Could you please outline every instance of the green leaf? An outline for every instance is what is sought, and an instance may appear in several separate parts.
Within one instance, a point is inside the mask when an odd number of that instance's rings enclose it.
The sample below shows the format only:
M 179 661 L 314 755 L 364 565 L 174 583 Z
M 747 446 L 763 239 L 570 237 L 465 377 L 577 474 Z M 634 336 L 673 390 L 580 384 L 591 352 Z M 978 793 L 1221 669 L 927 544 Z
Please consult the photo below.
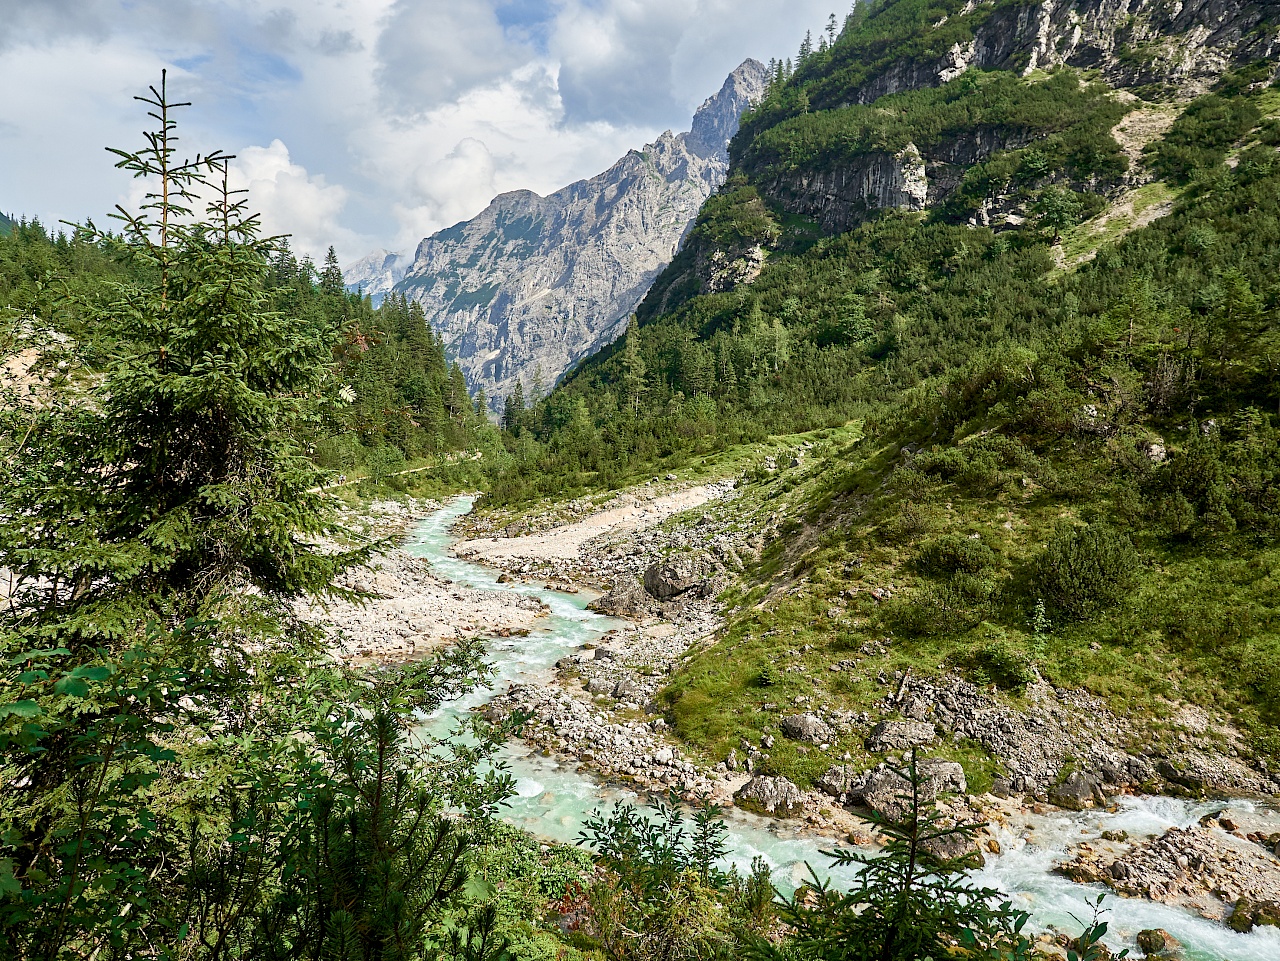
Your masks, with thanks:
M 19 717 L 33 718 L 40 716 L 43 712 L 39 704 L 32 700 L 21 700 L 10 704 L 0 705 L 0 716 L 15 715 Z
M 110 667 L 102 666 L 94 666 L 84 665 L 74 669 L 69 676 L 91 680 L 104 680 L 110 677 L 113 672 Z
M 14 861 L 9 858 L 2 858 L 0 862 L 0 896 L 17 895 L 21 893 L 22 887 L 21 883 L 14 875 Z
M 463 896 L 470 900 L 481 901 L 487 901 L 496 895 L 496 889 L 493 884 L 479 877 L 471 877 L 462 888 Z
M 68 676 L 59 680 L 55 685 L 55 692 L 71 697 L 78 698 L 83 698 L 87 696 L 89 692 L 89 686 L 82 680 L 73 676 Z

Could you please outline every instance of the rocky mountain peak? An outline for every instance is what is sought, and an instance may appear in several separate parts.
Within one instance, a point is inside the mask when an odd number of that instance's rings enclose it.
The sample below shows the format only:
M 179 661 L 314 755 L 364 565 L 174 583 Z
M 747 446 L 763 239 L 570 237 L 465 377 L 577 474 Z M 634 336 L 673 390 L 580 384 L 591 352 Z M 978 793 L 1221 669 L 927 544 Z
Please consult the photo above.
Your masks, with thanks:
M 525 189 L 500 194 L 476 217 L 424 238 L 396 289 L 422 304 L 429 324 L 443 339 L 451 359 L 458 361 L 472 389 L 483 387 L 496 410 L 519 381 L 527 394 L 536 381 L 550 388 L 572 365 L 616 339 L 657 274 L 670 262 L 705 199 L 723 183 L 728 167 L 727 146 L 746 107 L 763 96 L 768 80 L 767 66 L 747 59 L 698 110 L 688 133 L 663 132 L 654 142 L 628 152 L 607 171 L 544 196 Z
M 413 260 L 407 254 L 380 249 L 374 251 L 343 269 L 344 285 L 351 291 L 361 291 L 372 298 L 375 305 L 381 302 L 385 297 L 403 277 L 406 269 Z
M 739 119 L 748 106 L 762 99 L 769 81 L 769 71 L 765 65 L 754 59 L 748 59 L 730 74 L 718 93 L 707 99 L 695 113 L 690 131 L 685 138 L 691 149 L 703 156 L 727 156 L 727 144 L 737 130 Z

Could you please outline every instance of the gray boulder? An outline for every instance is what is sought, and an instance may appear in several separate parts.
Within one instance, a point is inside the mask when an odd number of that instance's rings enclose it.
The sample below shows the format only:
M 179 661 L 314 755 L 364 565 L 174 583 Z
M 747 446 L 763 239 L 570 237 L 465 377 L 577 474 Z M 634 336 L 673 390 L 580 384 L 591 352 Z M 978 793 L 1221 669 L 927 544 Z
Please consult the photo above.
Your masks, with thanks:
M 1072 773 L 1050 788 L 1048 794 L 1050 802 L 1060 807 L 1079 811 L 1104 800 L 1099 783 L 1089 775 L 1077 771 Z
M 852 777 L 845 782 L 847 803 L 864 806 L 891 820 L 899 820 L 908 813 L 910 806 L 911 785 L 907 779 L 886 766 L 881 766 L 861 775 Z M 967 789 L 967 782 L 961 764 L 933 758 L 918 763 L 921 803 L 931 802 L 944 792 L 964 793 Z M 828 771 L 823 780 L 832 773 Z
M 794 783 L 781 777 L 755 776 L 733 795 L 735 805 L 745 810 L 776 817 L 796 817 L 804 812 L 804 795 Z
M 782 718 L 779 723 L 783 734 L 790 739 L 816 744 L 830 743 L 835 739 L 832 730 L 822 719 L 811 713 L 807 713 Z
M 587 692 L 593 695 L 601 695 L 610 694 L 614 689 L 616 683 L 604 678 L 592 678 L 587 682 L 586 687 Z
M 700 586 L 703 582 L 701 572 L 692 558 L 686 557 L 679 557 L 663 563 L 651 565 L 645 572 L 643 582 L 646 593 L 659 600 L 668 600 Z
M 925 851 L 941 861 L 948 861 L 963 859 L 968 867 L 972 869 L 982 867 L 985 863 L 985 858 L 978 846 L 976 840 L 961 833 L 955 833 L 925 840 L 921 845 Z
M 612 590 L 591 602 L 588 608 L 599 613 L 617 617 L 632 617 L 644 614 L 651 601 L 643 586 L 637 581 L 631 580 L 619 583 Z
M 851 765 L 836 765 L 831 767 L 815 782 L 818 789 L 838 800 L 846 799 L 858 789 L 865 778 L 865 772 L 857 772 Z
M 875 726 L 867 739 L 865 746 L 869 751 L 876 752 L 905 749 L 910 747 L 930 744 L 936 740 L 936 729 L 932 723 L 923 721 L 884 721 Z
M 617 682 L 612 691 L 613 698 L 621 699 L 636 694 L 640 689 L 639 685 L 631 678 L 623 678 Z

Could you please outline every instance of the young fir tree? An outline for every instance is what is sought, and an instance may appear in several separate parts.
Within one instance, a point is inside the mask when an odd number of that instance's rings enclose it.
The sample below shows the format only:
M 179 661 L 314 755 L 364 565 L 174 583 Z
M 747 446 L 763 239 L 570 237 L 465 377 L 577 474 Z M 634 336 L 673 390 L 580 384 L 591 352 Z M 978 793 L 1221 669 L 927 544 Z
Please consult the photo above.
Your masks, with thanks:
M 13 573 L 13 589 L 0 618 L 0 911 L 0 955 L 20 959 L 159 956 L 264 957 L 287 943 L 290 958 L 410 958 L 435 907 L 456 893 L 467 830 L 446 822 L 445 806 L 483 818 L 506 789 L 501 773 L 478 779 L 475 764 L 497 741 L 488 737 L 458 749 L 408 736 L 415 713 L 472 686 L 481 674 L 476 647 L 468 645 L 421 667 L 368 679 L 325 668 L 307 632 L 294 629 L 290 601 L 333 591 L 333 578 L 368 552 L 321 550 L 317 538 L 340 533 L 317 489 L 322 479 L 298 441 L 326 387 L 328 347 L 305 317 L 266 309 L 274 249 L 229 186 L 226 154 L 179 160 L 173 110 L 163 82 L 144 99 L 158 125 L 139 152 L 115 151 L 121 167 L 152 186 L 138 214 L 122 211 L 123 239 L 86 227 L 85 234 L 117 247 L 143 280 L 105 286 L 102 296 L 69 304 L 111 334 L 116 357 L 104 374 L 69 390 L 43 389 L 36 401 L 5 397 L 0 487 L 0 566 Z M 355 924 L 352 944 L 335 945 L 337 935 L 339 907 Z M 214 195 L 203 218 L 194 213 L 198 192 Z M 288 937 L 274 938 L 271 920 L 287 918 Z

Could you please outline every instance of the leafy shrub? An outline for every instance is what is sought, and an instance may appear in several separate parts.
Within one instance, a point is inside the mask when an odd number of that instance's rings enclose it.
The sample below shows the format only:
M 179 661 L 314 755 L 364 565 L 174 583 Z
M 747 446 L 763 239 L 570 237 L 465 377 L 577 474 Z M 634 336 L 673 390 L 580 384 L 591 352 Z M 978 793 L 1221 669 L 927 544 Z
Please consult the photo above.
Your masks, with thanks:
M 1034 471 L 1039 465 L 1039 459 L 1017 439 L 1000 434 L 990 434 L 953 447 L 931 449 L 918 455 L 913 464 L 917 470 L 940 479 L 950 481 L 963 489 L 988 490 L 1009 482 L 1015 476 Z
M 1052 613 L 1064 619 L 1083 620 L 1095 612 L 1118 603 L 1134 582 L 1141 558 L 1128 537 L 1103 524 L 1095 524 L 1083 527 L 1061 526 L 1034 563 L 1032 577 L 1038 596 L 1043 598 Z
M 997 566 L 999 562 L 995 553 L 979 539 L 965 537 L 955 534 L 948 534 L 928 542 L 921 548 L 914 561 L 915 568 L 924 574 L 940 577 L 948 577 L 957 573 L 980 574 Z
M 1030 659 L 1002 642 L 997 641 L 980 647 L 967 659 L 965 664 L 979 683 L 993 683 L 1003 690 L 1020 691 L 1036 679 Z
M 935 511 L 929 507 L 912 501 L 906 501 L 899 506 L 897 510 L 889 519 L 884 528 L 884 536 L 890 541 L 896 543 L 910 543 L 928 533 L 935 523 Z
M 973 599 L 948 585 L 938 588 L 927 588 L 893 599 L 881 609 L 881 617 L 887 627 L 896 632 L 911 636 L 936 636 L 965 630 L 977 621 L 968 602 Z M 984 592 L 978 591 L 980 599 Z

